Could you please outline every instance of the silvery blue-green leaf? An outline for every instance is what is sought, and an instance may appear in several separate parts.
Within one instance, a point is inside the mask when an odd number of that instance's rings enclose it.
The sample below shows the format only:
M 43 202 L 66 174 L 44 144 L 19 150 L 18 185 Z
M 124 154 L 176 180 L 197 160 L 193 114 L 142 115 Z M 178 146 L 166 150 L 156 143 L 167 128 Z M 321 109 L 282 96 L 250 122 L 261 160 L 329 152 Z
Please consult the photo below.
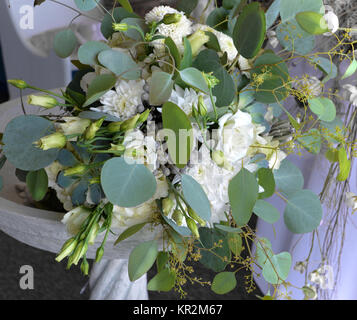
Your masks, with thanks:
M 258 238 L 258 240 L 256 244 L 256 253 L 255 253 L 258 265 L 260 265 L 262 268 L 266 262 L 268 257 L 272 257 L 274 254 L 272 249 L 272 245 L 270 241 L 266 238 Z
M 184 50 L 183 57 L 180 64 L 180 69 L 183 70 L 192 66 L 192 62 L 193 58 L 192 48 L 190 43 L 186 36 L 184 39 Z
M 118 0 L 119 4 L 128 11 L 131 12 L 133 12 L 133 7 L 131 5 L 129 0 Z
M 264 279 L 268 282 L 272 284 L 278 284 L 286 280 L 289 274 L 291 268 L 292 260 L 290 253 L 286 252 L 281 253 L 273 256 L 268 260 L 266 262 L 263 268 L 262 272 Z
M 225 9 L 230 10 L 232 9 L 241 3 L 241 0 L 223 0 L 222 4 Z
M 298 54 L 305 55 L 309 53 L 314 49 L 315 43 L 315 36 L 311 35 L 302 29 L 299 25 L 295 19 L 291 20 L 291 21 L 283 23 L 278 26 L 276 31 L 277 37 L 281 45 L 288 51 L 293 51 Z
M 271 169 L 267 168 L 260 168 L 257 173 L 258 181 L 260 186 L 264 187 L 264 192 L 260 193 L 259 194 L 259 199 L 271 198 L 270 197 L 275 193 L 275 189 L 276 185 L 273 172 Z
M 270 6 L 266 13 L 266 29 L 269 29 L 274 23 L 277 19 L 280 13 L 280 6 L 281 0 L 275 0 Z
M 316 129 L 312 129 L 307 132 L 297 139 L 301 145 L 307 149 L 310 152 L 314 154 L 319 154 L 321 150 L 322 141 L 320 131 Z
M 87 164 L 90 161 L 92 154 L 89 153 L 87 149 L 78 145 L 79 144 L 75 142 L 71 142 L 71 144 L 75 151 L 79 156 L 81 161 L 79 161 Z
M 336 138 L 346 133 L 346 128 L 341 118 L 337 117 L 331 122 L 327 122 L 321 121 L 320 124 L 321 128 L 321 133 L 324 138 L 331 143 L 336 144 L 340 142 L 336 139 Z
M 111 49 L 108 45 L 103 42 L 97 41 L 89 41 L 79 47 L 78 54 L 78 58 L 81 63 L 85 65 L 97 65 L 98 63 L 98 54 L 103 51 L 105 50 L 109 50 Z
M 248 223 L 251 217 L 254 206 L 258 198 L 258 191 L 259 187 L 255 175 L 244 168 L 242 168 L 238 174 L 230 181 L 228 190 L 229 198 L 232 210 L 232 215 L 235 221 L 238 226 L 242 226 Z
M 201 185 L 189 175 L 182 175 L 181 184 L 184 197 L 188 204 L 202 219 L 206 221 L 210 221 L 211 217 L 211 210 L 210 203 L 206 194 Z
M 172 227 L 172 229 L 182 236 L 187 237 L 187 236 L 191 236 L 192 234 L 189 228 L 183 226 L 179 226 L 172 220 L 163 215 L 162 216 L 163 218 L 168 225 Z
M 76 5 L 77 6 L 79 10 L 84 11 L 89 11 L 97 7 L 97 1 L 95 0 L 74 0 Z
M 230 292 L 236 287 L 237 283 L 236 277 L 234 272 L 222 272 L 218 274 L 217 274 L 213 280 L 211 288 L 214 293 L 218 294 L 226 294 Z
M 242 237 L 237 233 L 229 233 L 227 237 L 228 237 L 228 245 L 231 251 L 236 257 L 240 256 L 240 255 L 244 248 L 243 245 Z
M 174 82 L 172 78 L 172 75 L 168 73 L 160 71 L 158 71 L 153 73 L 150 84 L 150 96 L 149 100 L 151 105 L 155 106 L 159 106 L 163 104 L 168 101 L 172 93 Z
M 119 122 L 121 119 L 112 115 L 106 113 L 93 111 L 81 111 L 78 116 L 81 118 L 85 119 L 98 120 L 104 117 L 105 117 L 105 121 L 112 122 Z
M 127 80 L 136 80 L 140 78 L 141 71 L 139 67 L 129 55 L 123 52 L 115 50 L 109 49 L 111 50 L 106 50 L 99 53 L 98 58 L 99 62 L 105 67 L 109 70 L 113 72 L 115 75 Z
M 120 234 L 120 235 L 116 241 L 114 245 L 116 245 L 121 242 L 135 234 L 141 230 L 147 223 L 148 222 L 144 222 L 144 223 L 137 224 L 130 227 Z
M 320 224 L 322 217 L 322 208 L 321 203 L 319 199 L 316 194 L 309 190 L 301 190 L 289 195 L 287 204 L 284 213 L 284 220 L 287 227 L 291 232 L 298 234 L 302 234 L 311 232 L 317 228 Z
M 267 202 L 263 200 L 257 200 L 253 210 L 256 215 L 265 221 L 271 224 L 273 224 L 278 221 L 280 217 L 280 213 L 279 212 L 274 206 Z
M 195 68 L 190 67 L 181 71 L 180 72 L 180 76 L 183 82 L 184 82 L 188 85 L 204 93 L 209 94 L 209 89 L 205 79 L 204 78 L 201 72 Z
M 255 93 L 254 90 L 248 90 L 241 92 L 239 95 L 239 101 L 238 108 L 241 109 L 245 108 L 247 106 L 254 101 L 255 98 L 254 97 Z
M 134 249 L 131 253 L 129 257 L 128 267 L 129 275 L 130 280 L 133 281 L 137 280 L 143 276 L 154 264 L 158 254 L 158 246 L 156 240 L 153 241 L 143 242 Z
M 323 13 L 321 11 L 323 7 L 323 3 L 322 0 L 281 0 L 280 5 L 280 13 L 282 21 L 283 22 L 285 22 L 289 20 L 294 19 L 297 13 L 307 11 L 311 11 Z
M 273 103 L 275 104 L 271 104 L 267 107 L 271 107 L 273 110 L 273 116 L 276 118 L 280 117 L 283 111 L 280 105 L 278 104 L 280 103 Z
M 155 194 L 157 185 L 154 175 L 142 164 L 135 163 L 131 164 L 127 163 L 126 159 L 122 158 L 113 158 L 105 163 L 102 169 L 101 176 L 101 182 L 104 193 L 110 202 L 121 207 L 129 208 L 131 207 L 135 207 L 147 201 Z
M 55 35 L 54 42 L 54 49 L 57 55 L 62 58 L 66 58 L 70 56 L 73 52 L 75 49 L 77 45 L 77 39 L 74 33 L 71 29 L 67 29 L 62 31 L 61 31 Z
M 59 152 L 57 159 L 58 162 L 62 165 L 66 167 L 74 167 L 78 162 L 73 153 L 66 149 L 61 149 Z
M 90 184 L 89 187 L 89 192 L 90 198 L 93 203 L 97 205 L 101 203 L 100 202 L 103 197 L 102 190 L 101 191 L 101 186 L 98 184 Z
M 304 178 L 299 168 L 290 161 L 286 159 L 281 162 L 281 167 L 277 170 L 273 170 L 275 180 L 277 188 L 285 195 L 289 195 L 293 194 L 297 191 L 303 190 L 304 182 Z
M 71 195 L 71 199 L 74 206 L 79 206 L 84 204 L 86 200 L 87 196 L 88 189 L 89 185 L 87 181 L 83 180 L 75 187 Z
M 317 65 L 319 69 L 323 71 L 326 75 L 322 82 L 325 83 L 331 79 L 332 79 L 336 78 L 338 74 L 338 70 L 335 64 L 330 59 L 318 56 L 314 56 L 311 60 L 312 63 Z
M 318 116 L 320 120 L 327 122 L 332 122 L 336 117 L 336 108 L 334 104 L 330 99 L 322 97 L 318 97 L 318 98 L 309 99 L 308 101 L 311 111 Z
M 353 75 L 357 70 L 357 62 L 354 58 L 351 63 L 347 69 L 345 73 L 342 77 L 341 80 L 343 80 Z
M 27 174 L 26 181 L 27 187 L 30 193 L 33 200 L 37 201 L 41 201 L 45 196 L 48 190 L 48 177 L 46 171 L 43 169 L 42 169 L 35 171 L 31 171 Z
M 145 35 L 149 30 L 148 31 L 148 26 L 146 25 L 145 20 L 138 18 L 134 18 L 130 17 L 122 20 L 121 23 L 125 23 L 129 25 L 130 26 L 135 26 L 142 30 L 143 34 Z M 128 30 L 123 33 L 129 38 L 133 39 L 137 41 L 143 41 L 143 39 L 141 34 L 138 30 L 131 28 L 128 29 Z
M 44 151 L 34 145 L 34 143 L 43 137 L 55 132 L 55 129 L 53 123 L 41 117 L 30 115 L 24 115 L 15 118 L 8 123 L 3 136 L 4 149 L 3 150 L 8 161 L 13 164 L 16 168 L 27 171 L 35 171 L 46 167 L 55 161 L 58 155 L 59 149 L 52 149 Z
M 56 181 L 56 182 L 60 187 L 64 189 L 69 187 L 79 179 L 71 177 L 70 176 L 66 176 L 64 175 L 64 171 L 61 171 L 58 175 Z
M 104 74 L 97 76 L 91 83 L 88 88 L 86 99 L 86 101 L 84 105 L 85 108 L 98 100 L 107 92 L 115 86 L 116 82 L 116 77 L 110 74 Z
M 166 39 L 165 37 L 165 44 L 167 47 L 170 53 L 175 61 L 175 65 L 177 69 L 180 69 L 181 63 L 181 55 L 174 41 L 173 41 L 171 37 L 167 37 Z
M 214 223 L 214 226 L 215 228 L 228 233 L 240 233 L 243 231 L 239 228 L 235 228 L 228 226 L 216 223 L 215 225 Z

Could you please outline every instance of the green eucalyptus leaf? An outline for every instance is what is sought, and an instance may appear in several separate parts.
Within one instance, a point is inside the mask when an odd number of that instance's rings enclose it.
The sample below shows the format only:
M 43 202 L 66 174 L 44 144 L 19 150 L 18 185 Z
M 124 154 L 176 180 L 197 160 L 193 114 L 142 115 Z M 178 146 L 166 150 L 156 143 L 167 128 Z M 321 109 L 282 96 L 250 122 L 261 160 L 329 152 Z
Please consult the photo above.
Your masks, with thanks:
M 184 197 L 188 204 L 202 219 L 206 221 L 210 221 L 211 217 L 211 210 L 210 203 L 206 194 L 201 185 L 189 175 L 182 175 L 181 184 Z
M 253 210 L 256 215 L 265 221 L 271 224 L 273 224 L 278 221 L 280 217 L 280 213 L 279 212 L 274 206 L 267 202 L 263 200 L 258 200 L 255 205 Z
M 31 171 L 27 174 L 26 181 L 27 186 L 30 193 L 34 201 L 41 201 L 45 196 L 47 192 L 48 188 L 48 177 L 46 171 L 43 169 L 42 169 L 35 171 Z
M 160 272 L 165 269 L 167 269 L 168 264 L 170 256 L 170 254 L 168 252 L 160 251 L 158 254 L 156 262 L 156 264 L 158 272 Z
M 173 88 L 174 82 L 172 78 L 172 75 L 168 73 L 160 71 L 158 71 L 153 73 L 152 78 L 150 84 L 150 93 L 149 97 L 150 105 L 157 106 L 159 106 L 163 104 L 168 101 L 171 96 L 171 95 Z
M 225 225 L 216 223 L 215 225 L 214 223 L 214 227 L 219 230 L 229 233 L 240 233 L 243 231 L 239 228 L 235 228 Z
M 237 283 L 236 276 L 235 278 L 235 273 L 231 272 L 222 272 L 218 274 L 217 274 L 214 279 L 211 288 L 214 293 L 222 295 L 230 292 L 236 287 Z
M 354 59 L 353 59 L 350 64 L 346 71 L 342 77 L 341 80 L 343 80 L 353 75 L 357 70 L 357 61 Z
M 99 53 L 98 58 L 99 62 L 105 67 L 109 70 L 113 72 L 115 75 L 127 80 L 136 80 L 140 78 L 141 71 L 139 67 L 129 55 L 123 52 L 115 50 L 109 49 L 111 50 L 106 50 Z
M 230 203 L 232 210 L 232 214 L 235 221 L 238 226 L 242 226 L 248 223 L 250 219 L 256 202 L 258 198 L 258 191 L 259 187 L 255 175 L 244 168 L 242 168 L 238 174 L 230 181 L 228 190 Z
M 168 147 L 169 153 L 176 166 L 180 168 L 184 168 L 188 162 L 190 158 L 191 153 L 193 144 L 193 137 L 192 126 L 190 121 L 184 111 L 172 102 L 167 102 L 163 105 L 162 112 L 163 126 L 166 131 L 167 129 L 168 137 Z
M 331 79 L 332 79 L 336 78 L 338 74 L 338 70 L 336 66 L 331 59 L 332 58 L 326 58 L 319 56 L 313 56 L 315 57 L 311 58 L 311 62 L 313 65 L 317 65 L 318 68 L 326 74 L 326 77 L 324 78 L 322 82 L 325 83 Z
M 165 37 L 165 44 L 167 47 L 170 53 L 174 59 L 175 61 L 175 65 L 177 69 L 180 69 L 181 63 L 181 55 L 175 43 L 172 39 L 171 37 L 167 37 L 166 39 Z
M 55 35 L 54 42 L 54 50 L 57 55 L 62 58 L 66 58 L 70 56 L 74 51 L 77 45 L 77 39 L 74 33 L 71 29 L 68 29 L 61 31 Z
M 116 82 L 116 77 L 110 74 L 104 74 L 96 77 L 91 83 L 88 88 L 86 100 L 84 107 L 86 107 L 90 105 L 98 100 L 107 92 L 115 86 Z
M 155 277 L 151 279 L 148 283 L 147 289 L 150 291 L 158 291 L 167 292 L 171 290 L 174 286 L 176 281 L 176 273 L 168 269 L 164 269 L 158 273 Z
M 322 97 L 317 97 L 319 98 L 313 98 L 308 100 L 309 106 L 312 112 L 318 116 L 320 120 L 327 122 L 331 122 L 335 120 L 336 116 L 336 108 L 334 104 L 330 99 Z
M 280 10 L 281 0 L 274 0 L 274 1 L 270 6 L 266 13 L 266 29 L 269 29 L 274 24 L 278 17 L 280 13 Z
M 177 6 L 177 10 L 184 12 L 188 17 L 197 6 L 199 1 L 200 0 L 194 0 L 190 1 L 184 0 L 179 0 L 177 3 L 176 8 Z
M 142 223 L 134 225 L 125 230 L 123 233 L 122 232 L 116 241 L 115 241 L 114 245 L 116 245 L 119 243 L 132 236 L 141 230 L 147 223 L 147 222 L 143 223 Z
M 323 8 L 323 4 L 322 0 L 281 0 L 280 9 L 280 11 L 282 22 L 285 22 L 289 20 L 294 19 L 297 14 L 301 12 L 307 11 L 311 11 L 315 12 L 322 13 L 321 10 Z
M 265 37 L 266 30 L 266 26 L 265 13 L 261 8 L 259 3 L 255 2 L 244 7 L 243 11 L 239 16 L 236 23 L 233 33 L 233 37 L 234 43 L 239 53 L 244 57 L 248 59 L 254 58 L 258 53 L 262 47 Z
M 258 181 L 259 185 L 263 187 L 265 192 L 259 193 L 259 199 L 261 199 L 270 198 L 275 192 L 275 188 L 276 186 L 273 172 L 271 169 L 265 168 L 260 168 L 257 173 Z
M 129 17 L 122 20 L 121 23 L 125 23 L 129 25 L 130 26 L 136 26 L 138 29 L 142 31 L 142 34 L 137 30 L 133 28 L 129 28 L 127 31 L 123 32 L 128 38 L 133 39 L 137 41 L 143 41 L 143 35 L 145 35 L 149 30 L 149 29 L 145 21 L 145 20 L 139 18 Z
M 274 254 L 272 249 L 272 245 L 270 241 L 266 238 L 258 238 L 258 240 L 256 246 L 256 254 L 255 252 L 257 262 L 260 267 L 263 267 L 268 259 L 269 258 L 271 258 Z
M 59 149 L 42 150 L 34 145 L 35 142 L 44 137 L 55 132 L 55 128 L 53 123 L 41 117 L 30 115 L 24 115 L 15 118 L 8 123 L 3 136 L 4 149 L 3 150 L 7 160 L 17 168 L 26 171 L 35 171 L 46 167 L 55 161 L 58 155 Z
M 209 94 L 209 89 L 205 79 L 201 72 L 195 68 L 190 67 L 181 71 L 180 72 L 180 76 L 183 82 L 184 82 L 188 85 L 206 94 Z
M 185 36 L 184 41 L 184 50 L 183 57 L 180 64 L 180 69 L 183 70 L 188 68 L 191 67 L 193 58 L 192 48 L 190 43 L 188 39 Z
M 110 202 L 121 207 L 129 208 L 138 206 L 147 201 L 155 194 L 157 185 L 154 175 L 142 164 L 135 163 L 131 164 L 127 163 L 128 160 L 121 158 L 112 158 L 105 163 L 102 169 L 101 176 L 101 182 L 104 193 Z
M 305 148 L 310 152 L 314 154 L 319 154 L 321 150 L 322 142 L 320 131 L 316 129 L 310 129 L 310 130 L 297 139 L 301 145 Z
M 230 10 L 234 8 L 241 3 L 241 0 L 223 0 L 223 4 L 222 2 L 223 7 L 227 10 Z
M 127 10 L 129 12 L 133 12 L 133 8 L 132 7 L 129 0 L 117 0 L 123 8 Z
M 223 7 L 222 7 L 214 9 L 207 18 L 206 23 L 209 26 L 221 32 L 226 30 L 228 25 L 226 20 L 230 12 Z
M 241 253 L 243 249 L 243 245 L 242 238 L 239 234 L 235 233 L 229 233 L 228 236 L 228 245 L 231 251 L 236 257 L 240 256 Z
M 128 269 L 129 273 L 129 277 L 131 281 L 135 281 L 142 277 L 146 273 L 147 273 L 154 264 L 158 254 L 158 246 L 156 241 L 147 241 L 149 242 L 144 242 L 137 246 L 131 253 L 129 257 Z
M 273 256 L 268 259 L 265 264 L 262 272 L 264 279 L 271 284 L 278 284 L 286 280 L 289 274 L 291 267 L 292 263 L 292 259 L 290 253 L 286 252 L 281 253 Z
M 306 12 L 301 12 L 296 15 L 296 20 L 302 29 L 310 34 L 316 35 L 320 35 L 324 33 L 328 32 L 328 27 L 326 22 L 322 14 L 316 12 L 310 11 L 304 11 Z
M 97 1 L 95 0 L 74 0 L 75 3 L 78 9 L 82 11 L 88 11 L 92 10 L 97 7 Z
M 78 54 L 78 58 L 81 63 L 87 65 L 96 65 L 98 64 L 98 60 L 97 58 L 100 52 L 111 49 L 108 45 L 103 42 L 97 41 L 89 41 L 79 47 Z
M 309 190 L 300 190 L 290 195 L 287 200 L 287 204 L 284 213 L 284 220 L 287 227 L 291 232 L 298 234 L 302 234 L 311 232 L 317 228 L 320 224 L 322 217 L 322 208 L 321 203 L 319 199 L 316 194 Z

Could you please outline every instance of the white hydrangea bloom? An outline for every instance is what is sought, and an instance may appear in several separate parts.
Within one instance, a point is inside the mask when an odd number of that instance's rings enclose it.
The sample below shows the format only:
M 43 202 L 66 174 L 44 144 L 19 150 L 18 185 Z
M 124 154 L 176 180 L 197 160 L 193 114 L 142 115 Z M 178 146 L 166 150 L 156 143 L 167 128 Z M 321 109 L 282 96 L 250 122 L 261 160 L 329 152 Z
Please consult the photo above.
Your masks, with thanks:
M 160 6 L 153 8 L 150 12 L 146 14 L 145 19 L 146 23 L 149 24 L 153 22 L 158 22 L 162 20 L 166 14 L 181 14 L 181 18 L 179 22 L 166 25 L 167 24 L 160 24 L 158 27 L 158 33 L 166 37 L 171 37 L 180 50 L 183 50 L 183 38 L 191 34 L 192 32 L 192 22 L 186 17 L 184 12 L 180 12 L 175 9 L 168 6 Z M 164 40 L 162 39 L 152 41 L 156 49 L 160 52 L 165 52 L 165 47 L 163 46 Z
M 357 107 L 357 87 L 354 86 L 349 84 L 347 84 L 342 87 L 346 90 L 347 90 L 348 94 L 349 94 L 349 98 L 348 98 L 351 104 Z
M 180 86 L 176 85 L 173 91 L 169 100 L 170 102 L 174 103 L 180 107 L 187 115 L 191 115 L 192 113 L 192 107 L 193 105 L 197 108 L 199 96 L 203 96 L 205 105 L 206 105 L 207 109 L 208 113 L 209 112 L 213 111 L 213 107 L 209 96 L 205 94 L 201 93 L 197 93 L 194 89 L 190 88 L 182 89 Z
M 145 92 L 143 88 L 145 84 L 145 80 L 137 80 L 139 81 L 131 80 L 128 81 L 124 80 L 119 80 L 115 87 L 115 91 L 111 90 L 104 94 L 100 100 L 102 106 L 95 108 L 91 108 L 91 110 L 99 112 L 104 112 L 117 117 L 124 121 L 131 118 L 138 113 L 138 109 L 142 108 L 142 96 L 144 92 Z

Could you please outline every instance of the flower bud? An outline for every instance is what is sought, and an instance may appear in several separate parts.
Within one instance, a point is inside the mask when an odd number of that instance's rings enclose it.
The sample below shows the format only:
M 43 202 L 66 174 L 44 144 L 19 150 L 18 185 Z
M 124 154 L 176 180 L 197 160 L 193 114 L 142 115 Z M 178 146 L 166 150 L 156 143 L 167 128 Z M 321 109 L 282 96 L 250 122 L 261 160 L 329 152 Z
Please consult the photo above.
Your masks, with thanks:
M 205 221 L 199 216 L 198 215 L 192 208 L 189 208 L 188 211 L 189 216 L 196 221 L 203 227 L 206 225 L 206 221 Z
M 209 74 L 207 73 L 202 72 L 203 75 L 209 88 L 211 89 L 213 88 L 220 83 L 220 80 L 214 76 L 210 72 Z
M 106 118 L 102 118 L 96 121 L 91 123 L 91 124 L 86 130 L 84 134 L 85 141 L 86 140 L 92 140 L 95 136 L 97 132 L 101 127 L 105 119 Z
M 28 88 L 28 84 L 24 81 L 19 79 L 10 79 L 12 80 L 8 80 L 7 82 L 12 85 L 19 89 L 24 89 Z
M 198 239 L 199 237 L 200 239 L 200 237 L 199 233 L 198 228 L 195 221 L 193 219 L 186 217 L 186 222 L 188 227 L 191 231 L 194 237 Z
M 121 145 L 119 145 L 111 144 L 111 148 L 107 151 L 109 152 L 116 153 L 120 153 L 124 151 L 125 151 L 125 146 Z
M 112 122 L 107 126 L 107 130 L 111 133 L 115 133 L 119 132 L 121 128 L 122 122 Z
M 81 258 L 84 256 L 88 249 L 88 245 L 85 241 L 81 241 L 75 250 L 74 254 L 73 255 L 73 264 L 76 265 L 77 265 Z
M 60 252 L 56 258 L 54 259 L 58 262 L 60 262 L 69 255 L 71 254 L 76 247 L 78 241 L 74 238 L 68 239 L 62 247 Z
M 223 167 L 225 162 L 225 157 L 223 152 L 219 150 L 216 150 L 212 152 L 212 159 L 219 167 Z
M 171 211 L 174 206 L 174 204 L 173 200 L 169 198 L 165 198 L 164 200 L 163 198 L 162 205 L 162 209 L 165 216 L 167 216 Z
M 81 267 L 80 267 L 83 274 L 83 275 L 87 276 L 89 273 L 89 264 L 87 260 L 85 259 L 84 259 L 81 264 Z
M 127 120 L 123 122 L 121 126 L 121 130 L 125 132 L 133 129 L 136 128 L 138 121 L 140 117 L 140 114 L 138 114 L 136 115 L 130 119 Z
M 112 26 L 114 31 L 120 31 L 124 32 L 128 30 L 129 28 L 128 24 L 124 23 L 113 23 Z
M 204 102 L 204 99 L 202 95 L 199 96 L 198 105 L 198 111 L 200 115 L 204 117 L 205 116 L 207 115 L 207 108 Z
M 199 114 L 197 109 L 193 104 L 192 107 L 192 113 L 193 117 L 197 118 Z
M 176 223 L 179 227 L 180 226 L 182 225 L 184 216 L 183 215 L 181 211 L 179 210 L 175 210 L 173 213 L 172 218 Z
M 188 38 L 189 41 L 191 45 L 192 51 L 193 56 L 196 56 L 199 52 L 203 45 L 207 43 L 210 39 L 208 35 L 203 31 L 201 30 L 197 30 L 196 32 L 189 37 Z
M 50 135 L 44 137 L 34 143 L 37 147 L 43 150 L 47 150 L 56 148 L 60 148 L 60 149 L 65 147 L 67 142 L 67 139 L 65 135 L 59 132 L 57 132 Z
M 84 119 L 76 117 L 63 117 L 64 123 L 60 123 L 59 125 L 63 132 L 66 136 L 77 134 L 83 134 L 87 128 L 91 123 L 92 122 L 88 119 Z
M 181 21 L 182 15 L 178 13 L 170 13 L 165 15 L 162 21 L 163 21 L 163 23 L 167 25 L 177 23 Z
M 146 109 L 148 110 L 145 110 L 145 112 L 141 113 L 139 119 L 138 118 L 138 123 L 143 123 L 147 120 L 150 113 L 150 109 Z
M 91 228 L 91 229 L 88 235 L 88 243 L 89 245 L 93 245 L 100 229 L 100 226 L 98 222 Z
M 44 108 L 49 109 L 56 107 L 58 104 L 58 102 L 54 97 L 47 95 L 38 96 L 34 95 L 29 95 L 27 100 L 28 104 L 36 106 L 39 106 Z
M 70 168 L 64 170 L 64 176 L 81 175 L 83 175 L 87 170 L 87 166 L 83 164 L 80 164 L 74 167 Z
M 97 249 L 95 261 L 96 263 L 100 262 L 104 254 L 104 248 L 102 247 L 100 247 Z

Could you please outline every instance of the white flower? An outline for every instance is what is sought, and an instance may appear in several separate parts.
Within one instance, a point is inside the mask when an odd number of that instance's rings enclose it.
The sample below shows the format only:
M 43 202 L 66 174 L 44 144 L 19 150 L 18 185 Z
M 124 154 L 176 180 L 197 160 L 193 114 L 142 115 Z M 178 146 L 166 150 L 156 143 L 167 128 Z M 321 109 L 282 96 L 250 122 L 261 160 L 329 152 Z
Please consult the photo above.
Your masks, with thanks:
M 142 107 L 142 96 L 144 92 L 145 92 L 143 88 L 145 84 L 145 80 L 137 80 L 139 81 L 132 80 L 128 81 L 124 80 L 119 80 L 115 87 L 115 91 L 111 90 L 104 94 L 100 100 L 103 105 L 97 108 L 91 108 L 91 110 L 100 112 L 104 112 L 110 114 L 119 118 L 123 121 L 129 119 L 138 113 L 138 109 Z
M 351 192 L 347 192 L 345 196 L 346 202 L 346 203 L 348 207 L 353 209 L 353 211 L 356 211 L 357 209 L 357 195 Z
M 180 12 L 175 9 L 168 6 L 160 6 L 153 8 L 150 12 L 146 14 L 145 19 L 146 23 L 149 24 L 153 22 L 159 22 L 163 19 L 166 14 L 172 14 L 174 13 L 181 14 L 181 18 L 179 22 L 170 24 L 167 25 L 163 23 L 158 26 L 158 33 L 166 37 L 171 37 L 180 50 L 184 49 L 183 48 L 183 38 L 191 34 L 192 32 L 192 22 L 186 17 L 184 12 Z M 160 52 L 165 52 L 164 39 L 154 40 L 153 43 L 156 49 Z
M 81 227 L 83 223 L 88 217 L 91 213 L 91 211 L 83 207 L 77 207 L 67 213 L 63 218 L 61 222 L 67 226 L 67 229 L 70 234 L 75 235 L 79 232 Z
M 329 36 L 337 32 L 339 28 L 339 19 L 337 15 L 334 12 L 330 11 L 326 13 L 323 18 L 325 19 L 329 32 L 324 33 L 325 36 Z
M 77 117 L 63 117 L 62 119 L 66 122 L 58 124 L 65 135 L 82 134 L 83 134 L 86 129 L 91 123 L 92 122 L 88 119 L 84 119 Z
M 342 87 L 347 90 L 350 94 L 349 100 L 352 105 L 357 106 L 357 87 L 354 86 L 349 84 L 347 84 Z
M 275 48 L 279 45 L 279 41 L 276 35 L 276 32 L 273 30 L 269 30 L 267 31 L 267 35 L 269 42 L 269 44 L 274 48 Z
M 87 94 L 88 88 L 91 83 L 96 77 L 97 76 L 96 72 L 87 72 L 82 78 L 80 82 L 80 86 L 82 90 Z
M 243 56 L 239 55 L 238 62 L 239 68 L 243 75 L 247 76 L 250 80 L 250 73 L 249 71 L 252 67 L 248 59 L 244 58 Z
M 234 114 L 228 113 L 219 119 L 218 139 L 217 148 L 215 149 L 222 151 L 227 161 L 228 161 L 233 165 L 238 161 L 244 158 L 248 153 L 250 146 L 256 142 L 264 143 L 266 141 L 257 134 L 257 127 L 253 124 L 251 115 L 239 110 Z
M 212 28 L 209 26 L 200 24 L 196 24 L 194 28 L 195 31 L 200 30 L 210 32 L 214 34 L 216 36 L 220 46 L 222 53 L 226 52 L 227 53 L 228 61 L 231 62 L 237 57 L 238 53 L 238 52 L 234 44 L 233 39 L 229 36 Z
M 204 98 L 204 102 L 207 108 L 208 113 L 209 112 L 213 111 L 213 107 L 209 96 L 202 93 L 197 93 L 194 89 L 190 88 L 182 89 L 180 86 L 176 85 L 174 90 L 173 90 L 170 98 L 169 101 L 174 103 L 180 107 L 187 115 L 191 115 L 192 113 L 192 107 L 193 105 L 197 108 L 199 96 L 203 96 Z

